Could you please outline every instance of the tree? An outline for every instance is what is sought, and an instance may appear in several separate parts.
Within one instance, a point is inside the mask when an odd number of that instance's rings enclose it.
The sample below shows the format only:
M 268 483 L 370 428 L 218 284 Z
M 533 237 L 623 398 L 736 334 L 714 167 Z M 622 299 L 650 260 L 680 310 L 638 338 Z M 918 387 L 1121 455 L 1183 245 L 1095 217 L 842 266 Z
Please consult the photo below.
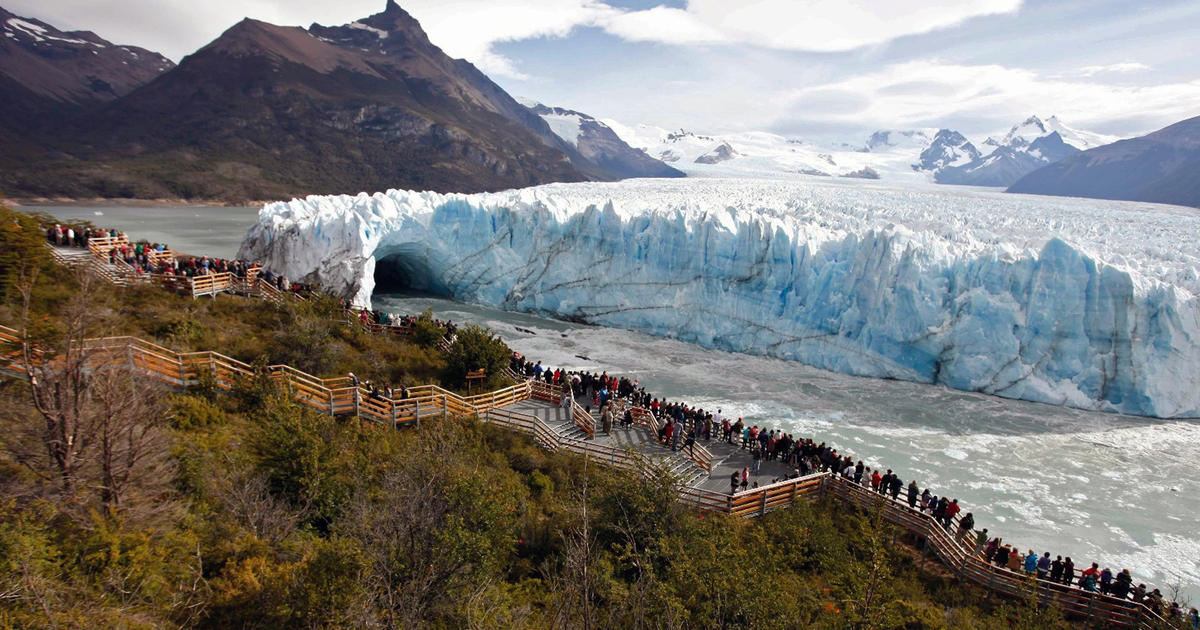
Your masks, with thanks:
M 68 499 L 75 495 L 80 469 L 93 448 L 97 420 L 88 392 L 89 368 L 95 352 L 84 342 L 97 323 L 92 301 L 95 279 L 85 271 L 78 274 L 78 288 L 68 300 L 58 318 L 60 329 L 55 331 L 53 326 L 36 331 L 31 310 L 38 272 L 20 269 L 17 286 L 22 296 L 21 325 L 21 360 L 28 373 L 28 386 L 34 408 L 42 420 L 40 439 L 50 466 L 58 477 L 63 495 Z
M 512 358 L 512 352 L 504 342 L 487 329 L 473 324 L 468 324 L 458 330 L 447 359 L 448 379 L 452 382 L 464 383 L 467 372 L 483 369 L 488 378 L 486 385 L 490 386 L 499 380 L 497 377 Z
M 166 432 L 166 409 L 161 391 L 125 366 L 96 371 L 89 384 L 89 392 L 93 400 L 95 420 L 92 424 L 95 432 L 96 456 L 99 469 L 99 490 L 104 503 L 114 509 L 125 507 L 128 492 L 131 488 L 151 484 L 161 484 L 170 477 L 168 460 L 169 438 Z

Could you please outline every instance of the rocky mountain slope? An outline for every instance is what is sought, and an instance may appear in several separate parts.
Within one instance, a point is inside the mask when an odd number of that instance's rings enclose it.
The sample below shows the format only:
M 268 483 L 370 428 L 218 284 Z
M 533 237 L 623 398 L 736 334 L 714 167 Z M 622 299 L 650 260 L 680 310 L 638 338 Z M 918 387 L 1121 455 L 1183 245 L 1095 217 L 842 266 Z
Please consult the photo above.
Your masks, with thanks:
M 548 124 L 555 135 L 577 151 L 579 157 L 587 162 L 581 165 L 574 159 L 582 172 L 596 174 L 598 179 L 610 180 L 639 177 L 685 177 L 684 173 L 628 145 L 606 124 L 587 114 L 559 107 L 551 107 L 532 101 L 525 101 L 524 105 Z
M 465 192 L 519 187 L 554 181 L 580 181 L 588 177 L 573 161 L 575 151 L 554 134 L 543 120 L 522 106 L 468 62 L 452 59 L 430 42 L 418 23 L 391 0 L 382 13 L 342 26 L 283 27 L 246 19 L 172 69 L 129 94 L 67 120 L 54 134 L 39 138 L 45 150 L 34 160 L 8 164 L 0 176 L 0 183 L 10 195 L 36 196 L 173 197 L 234 200 L 281 198 L 312 193 L 351 193 L 395 187 Z
M 1014 183 L 1008 190 L 1011 192 L 1157 202 L 1200 207 L 1200 116 L 1173 124 L 1150 134 L 1091 149 L 1031 172 Z
M 137 47 L 116 45 L 89 31 L 65 32 L 37 19 L 17 16 L 0 7 L 0 133 L 10 142 L 26 137 L 46 123 L 89 107 L 117 99 L 175 66 L 171 61 L 160 55 Z

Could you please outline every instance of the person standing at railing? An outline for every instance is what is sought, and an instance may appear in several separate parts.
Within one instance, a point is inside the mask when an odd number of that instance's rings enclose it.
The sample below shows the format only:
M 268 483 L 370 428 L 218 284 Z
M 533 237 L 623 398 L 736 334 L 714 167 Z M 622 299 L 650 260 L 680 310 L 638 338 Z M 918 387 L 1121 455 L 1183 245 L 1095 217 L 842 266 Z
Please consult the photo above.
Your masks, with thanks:
M 1110 568 L 1106 567 L 1100 572 L 1099 579 L 1099 586 L 1101 593 L 1107 595 L 1111 593 L 1113 583 L 1114 575 Z
M 970 533 L 974 526 L 974 520 L 973 513 L 968 512 L 964 515 L 959 524 L 956 538 L 960 541 L 965 541 Z
M 956 499 L 953 499 L 945 508 L 943 519 L 943 525 L 948 531 L 953 521 L 954 516 L 958 514 L 961 509 Z
M 1127 599 L 1132 585 L 1132 577 L 1128 569 L 1122 569 L 1115 577 L 1111 589 L 1112 595 L 1121 599 Z
M 1047 551 L 1038 559 L 1036 567 L 1038 580 L 1042 580 L 1046 579 L 1052 567 L 1053 562 L 1050 558 L 1050 553 Z
M 1027 575 L 1033 576 L 1037 571 L 1037 567 L 1040 557 L 1034 550 L 1030 549 L 1027 554 L 1023 558 L 1023 562 L 1024 570 Z
M 735 494 L 738 488 L 740 481 L 740 476 L 739 472 L 735 470 L 731 473 L 730 478 L 731 487 L 730 492 L 731 495 Z
M 995 563 L 998 567 L 1007 568 L 1011 553 L 1011 550 L 1008 545 L 1003 545 L 998 547 L 994 556 L 993 559 Z
M 1070 586 L 1075 578 L 1075 566 L 1071 558 L 1069 556 L 1064 560 L 1063 567 L 1062 582 L 1064 586 Z
M 979 532 L 977 533 L 976 538 L 975 546 L 973 550 L 972 555 L 976 557 L 980 557 L 985 547 L 988 543 L 988 528 L 984 528 Z
M 907 501 L 910 508 L 916 509 L 919 497 L 919 489 L 915 480 L 912 480 L 908 486 L 907 491 Z M 856 478 L 861 475 L 861 470 L 862 464 L 860 460 Z

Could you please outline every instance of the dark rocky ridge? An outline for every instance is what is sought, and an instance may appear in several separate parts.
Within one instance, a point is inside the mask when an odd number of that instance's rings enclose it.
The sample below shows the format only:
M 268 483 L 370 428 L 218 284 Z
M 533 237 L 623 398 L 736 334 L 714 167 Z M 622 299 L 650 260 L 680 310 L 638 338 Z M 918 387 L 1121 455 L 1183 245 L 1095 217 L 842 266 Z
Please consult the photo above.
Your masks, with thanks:
M 451 59 L 430 42 L 416 21 L 391 0 L 383 12 L 344 26 L 281 27 L 253 20 L 242 21 L 174 68 L 121 98 L 56 121 L 57 130 L 37 138 L 36 147 L 20 159 L 6 159 L 0 183 L 9 195 L 217 199 L 229 201 L 281 198 L 313 193 L 347 193 L 395 188 L 472 192 L 602 177 L 571 147 L 566 147 L 540 119 L 466 61 Z
M 65 32 L 37 19 L 20 17 L 0 7 L 0 137 L 7 147 L 12 147 L 35 135 L 43 126 L 86 109 L 121 97 L 173 67 L 174 63 L 159 54 L 136 47 L 116 45 L 89 31 Z

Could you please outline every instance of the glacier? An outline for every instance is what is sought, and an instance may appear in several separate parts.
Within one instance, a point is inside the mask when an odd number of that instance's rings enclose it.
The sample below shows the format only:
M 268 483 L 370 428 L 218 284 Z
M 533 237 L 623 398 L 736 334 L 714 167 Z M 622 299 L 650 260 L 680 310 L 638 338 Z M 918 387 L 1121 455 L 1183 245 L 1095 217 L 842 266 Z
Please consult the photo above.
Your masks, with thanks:
M 293 279 L 312 281 L 359 304 L 369 305 L 378 264 L 400 272 L 414 288 L 489 306 L 671 337 L 712 348 L 777 357 L 855 375 L 921 382 L 1051 404 L 1166 418 L 1200 416 L 1200 389 L 1195 365 L 1200 364 L 1200 215 L 1184 207 L 1014 195 L 965 188 L 899 187 L 878 182 L 725 180 L 705 179 L 563 184 L 471 195 L 392 190 L 385 193 L 312 197 L 265 205 L 244 240 L 238 257 L 255 260 Z

